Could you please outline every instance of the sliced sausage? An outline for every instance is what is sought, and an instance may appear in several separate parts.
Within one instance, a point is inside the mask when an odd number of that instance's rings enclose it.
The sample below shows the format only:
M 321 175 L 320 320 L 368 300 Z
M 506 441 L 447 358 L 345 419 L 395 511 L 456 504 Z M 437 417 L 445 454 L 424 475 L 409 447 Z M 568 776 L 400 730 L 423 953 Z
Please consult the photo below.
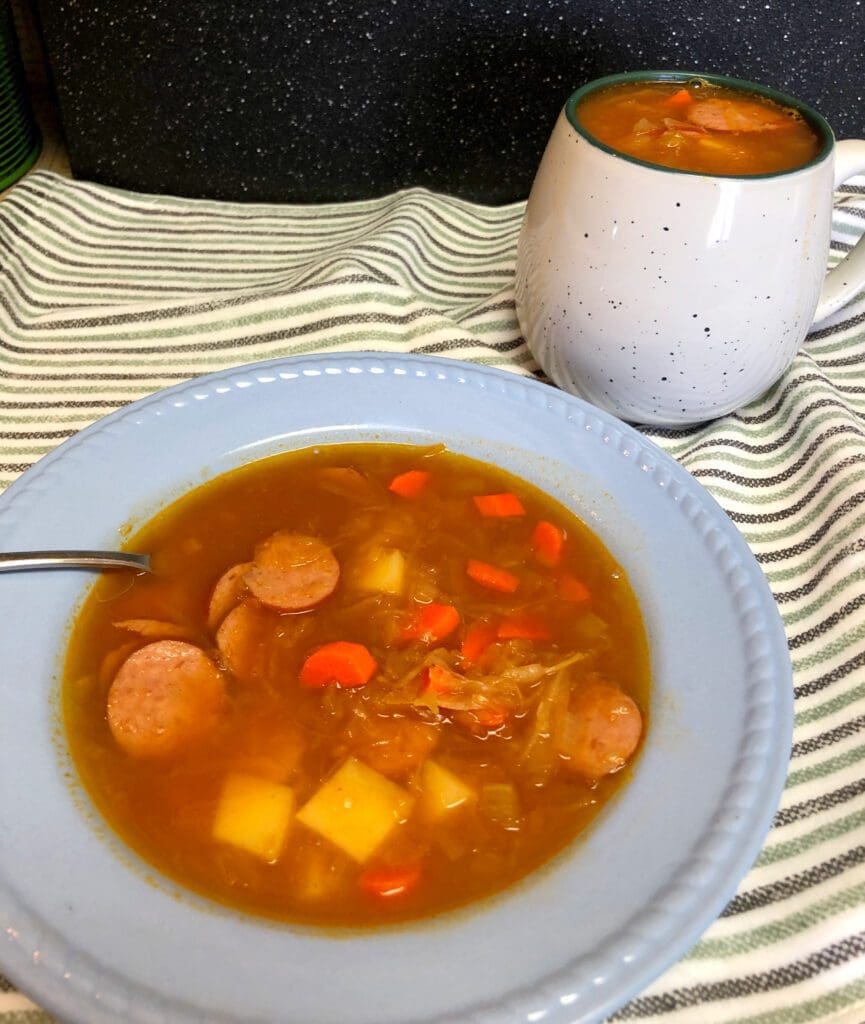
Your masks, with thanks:
M 352 753 L 378 772 L 391 778 L 404 779 L 419 768 L 435 746 L 439 738 L 438 728 L 432 724 L 417 720 L 402 718 L 373 716 L 365 719 L 359 718 L 350 724 L 345 734 Z
M 245 580 L 251 592 L 264 604 L 279 611 L 299 611 L 308 609 L 320 603 L 334 591 L 340 575 L 339 565 L 330 548 L 318 538 L 281 530 L 261 543 L 256 549 L 252 568 L 246 573 Z
M 638 746 L 642 733 L 642 717 L 636 702 L 616 686 L 601 681 L 589 683 L 575 695 L 571 705 L 571 713 L 574 717 L 574 727 L 570 734 L 566 754 L 572 769 L 589 778 L 597 778 L 617 771 L 624 767 Z
M 279 615 L 249 596 L 228 613 L 215 634 L 222 665 L 240 682 L 262 684 L 276 692 L 283 692 L 286 679 L 297 677 L 298 653 L 302 639 L 313 626 L 312 617 Z
M 369 480 L 354 467 L 327 467 L 318 470 L 315 476 L 316 481 L 322 489 L 347 499 L 367 504 L 381 498 L 380 494 Z
M 137 640 L 123 645 L 108 652 L 103 659 L 99 669 L 98 680 L 104 686 L 109 685 L 116 675 L 121 665 L 135 650 L 140 649 Z
M 244 601 L 229 611 L 216 633 L 216 642 L 224 664 L 238 679 L 249 682 L 262 676 L 266 670 L 270 659 L 270 649 L 273 633 L 269 619 L 272 615 L 255 602 Z
M 725 132 L 740 132 L 751 133 L 790 127 L 793 123 L 790 116 L 753 101 L 712 98 L 694 103 L 686 112 L 687 120 L 693 124 L 712 131 Z
M 213 589 L 208 608 L 207 625 L 209 629 L 215 630 L 225 617 L 238 602 L 247 589 L 245 578 L 246 574 L 252 567 L 253 562 L 245 562 L 231 567 L 220 577 Z
M 115 621 L 113 624 L 116 628 L 136 633 L 146 639 L 174 639 L 190 641 L 196 639 L 196 631 L 189 627 L 166 621 L 147 618 L 138 618 Z
M 125 751 L 135 757 L 152 758 L 172 755 L 202 738 L 216 726 L 225 702 L 224 678 L 215 664 L 200 648 L 185 642 L 174 640 L 161 640 L 149 644 L 133 653 L 121 666 L 109 690 L 107 705 L 107 719 L 114 738 Z

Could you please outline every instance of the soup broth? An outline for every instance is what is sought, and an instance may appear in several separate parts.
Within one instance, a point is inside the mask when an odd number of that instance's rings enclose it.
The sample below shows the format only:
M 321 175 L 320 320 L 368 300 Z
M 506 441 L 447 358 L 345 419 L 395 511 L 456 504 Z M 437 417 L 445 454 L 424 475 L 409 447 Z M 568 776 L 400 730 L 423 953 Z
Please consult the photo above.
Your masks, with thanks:
M 819 135 L 795 109 L 782 107 L 766 97 L 696 79 L 686 82 L 645 82 L 616 84 L 588 94 L 576 107 L 576 118 L 587 132 L 612 149 L 647 162 L 676 169 L 715 175 L 747 176 L 788 171 L 805 165 L 817 156 L 822 145 Z
M 351 445 L 309 449 L 248 464 L 194 490 L 154 518 L 128 544 L 151 553 L 155 574 L 100 578 L 75 621 L 62 692 L 69 747 L 85 786 L 111 827 L 145 859 L 178 882 L 229 906 L 272 917 L 321 925 L 371 925 L 434 914 L 501 890 L 548 860 L 583 830 L 626 779 L 645 727 L 649 693 L 648 649 L 637 603 L 625 575 L 597 537 L 572 514 L 535 488 L 491 466 L 446 451 L 394 445 Z

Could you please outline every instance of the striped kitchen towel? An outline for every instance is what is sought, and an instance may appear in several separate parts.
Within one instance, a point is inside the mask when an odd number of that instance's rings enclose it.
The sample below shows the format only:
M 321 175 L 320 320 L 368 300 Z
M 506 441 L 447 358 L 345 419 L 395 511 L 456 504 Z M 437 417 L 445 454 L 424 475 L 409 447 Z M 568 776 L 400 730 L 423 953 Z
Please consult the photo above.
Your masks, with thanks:
M 488 208 L 414 189 L 373 201 L 312 208 L 230 204 L 137 195 L 34 173 L 0 204 L 0 485 L 5 486 L 57 444 L 102 415 L 164 386 L 239 363 L 302 353 L 368 349 L 433 353 L 492 365 L 530 376 L 538 371 L 519 333 L 512 302 L 515 248 L 524 206 Z M 709 489 L 743 533 L 760 561 L 784 618 L 794 666 L 796 724 L 790 774 L 783 800 L 762 853 L 723 914 L 687 956 L 614 1016 L 619 1021 L 778 1024 L 865 1021 L 865 367 L 865 298 L 864 294 L 812 335 L 781 382 L 760 400 L 732 416 L 693 429 L 646 431 Z M 865 187 L 853 184 L 837 196 L 833 259 L 841 255 L 865 229 Z M 50 1018 L 0 979 L 0 1024 L 41 1024 Z

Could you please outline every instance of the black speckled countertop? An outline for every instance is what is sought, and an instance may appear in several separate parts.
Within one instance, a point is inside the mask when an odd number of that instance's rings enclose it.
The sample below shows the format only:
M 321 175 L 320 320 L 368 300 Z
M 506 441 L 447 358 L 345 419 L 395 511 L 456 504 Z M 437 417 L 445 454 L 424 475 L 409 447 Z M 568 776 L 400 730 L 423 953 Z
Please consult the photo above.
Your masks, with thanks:
M 666 0 L 536 0 L 510 3 L 505 0 L 273 0 L 255 3 L 211 0 L 202 3 L 39 0 L 39 11 L 54 76 L 73 173 L 80 177 L 145 191 L 204 197 L 266 201 L 320 201 L 372 197 L 414 184 L 484 202 L 500 203 L 525 197 L 553 123 L 567 96 L 582 83 L 609 72 L 647 68 L 683 68 L 731 74 L 780 88 L 812 104 L 827 116 L 839 137 L 865 136 L 865 5 L 858 0 L 722 1 L 694 6 Z

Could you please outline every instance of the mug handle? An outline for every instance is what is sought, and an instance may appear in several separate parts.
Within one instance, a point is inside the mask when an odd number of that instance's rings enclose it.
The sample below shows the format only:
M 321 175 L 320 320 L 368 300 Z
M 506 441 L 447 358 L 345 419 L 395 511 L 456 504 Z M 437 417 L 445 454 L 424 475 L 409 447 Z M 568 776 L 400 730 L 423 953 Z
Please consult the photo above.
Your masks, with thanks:
M 814 325 L 824 320 L 856 295 L 865 285 L 865 234 L 849 253 L 826 276 L 814 317 Z M 854 175 L 865 172 L 865 140 L 844 140 L 836 143 L 835 188 Z

